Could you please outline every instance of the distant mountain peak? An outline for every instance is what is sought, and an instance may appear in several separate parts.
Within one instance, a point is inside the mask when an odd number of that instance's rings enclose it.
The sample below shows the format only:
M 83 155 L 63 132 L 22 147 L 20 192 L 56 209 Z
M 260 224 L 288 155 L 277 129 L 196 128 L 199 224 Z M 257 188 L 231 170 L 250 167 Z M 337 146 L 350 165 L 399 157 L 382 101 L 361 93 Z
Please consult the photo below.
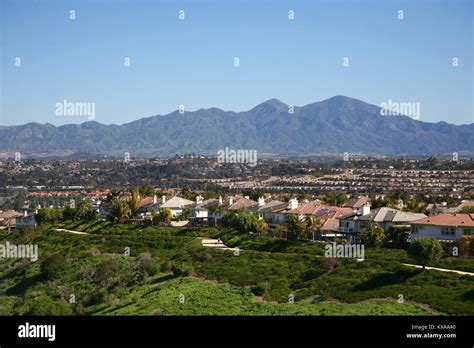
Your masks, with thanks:
M 337 95 L 321 101 L 320 103 L 335 103 L 342 104 L 349 103 L 366 104 L 366 103 L 360 100 L 342 95 Z
M 288 105 L 279 100 L 275 98 L 273 98 L 261 103 L 256 106 L 251 110 L 249 111 L 265 111 L 274 112 L 274 111 L 278 112 L 287 111 L 288 109 Z
M 294 117 L 290 114 L 288 105 L 273 97 L 250 110 L 237 113 L 213 108 L 187 111 L 183 117 L 175 117 L 177 112 L 157 117 L 144 118 L 121 125 L 105 125 L 92 121 L 80 125 L 72 124 L 55 127 L 49 124 L 30 123 L 18 126 L 0 127 L 0 151 L 20 151 L 27 153 L 59 152 L 122 155 L 125 151 L 141 156 L 172 155 L 178 153 L 194 152 L 211 153 L 228 146 L 237 149 L 255 149 L 260 152 L 305 154 L 312 153 L 357 153 L 391 155 L 419 155 L 464 152 L 474 153 L 474 124 L 456 126 L 442 122 L 434 124 L 412 119 L 408 117 L 380 117 L 380 107 L 349 97 L 340 95 L 295 109 Z

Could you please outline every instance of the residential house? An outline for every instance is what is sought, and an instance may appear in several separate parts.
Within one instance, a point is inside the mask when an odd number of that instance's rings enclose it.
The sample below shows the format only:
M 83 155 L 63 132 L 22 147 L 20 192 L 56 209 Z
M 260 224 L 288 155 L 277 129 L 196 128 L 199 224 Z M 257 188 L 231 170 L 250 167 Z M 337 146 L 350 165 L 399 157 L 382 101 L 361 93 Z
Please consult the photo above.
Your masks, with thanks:
M 347 208 L 351 208 L 354 210 L 361 210 L 364 205 L 366 205 L 370 204 L 370 198 L 366 196 L 357 196 L 359 197 L 350 200 L 344 204 L 343 203 L 342 207 Z
M 393 225 L 402 226 L 409 226 L 409 222 L 426 217 L 425 214 L 406 212 L 391 208 L 383 207 L 372 210 L 370 210 L 370 205 L 367 204 L 362 207 L 361 211 L 355 212 L 338 217 L 340 221 L 340 225 L 336 231 L 337 232 L 347 235 L 351 241 L 356 241 L 359 234 L 369 228 L 371 224 L 375 223 L 381 228 L 386 229 Z
M 247 196 L 243 197 L 237 197 L 234 202 L 234 197 L 230 197 L 229 202 L 229 206 L 228 204 L 227 210 L 232 211 L 236 211 L 240 209 L 248 210 L 253 212 L 257 212 L 259 205 L 260 204 L 256 201 L 252 200 Z
M 182 214 L 184 208 L 191 206 L 194 202 L 190 200 L 176 196 L 175 196 L 168 200 L 166 200 L 166 196 L 162 196 L 162 203 L 159 207 L 159 210 L 166 208 L 170 209 L 173 217 L 174 217 L 178 216 Z
M 9 230 L 16 227 L 16 218 L 23 216 L 23 214 L 14 210 L 9 210 L 5 211 L 1 211 L 0 214 L 0 226 Z
M 411 228 L 411 239 L 414 239 L 422 237 L 432 237 L 444 242 L 451 242 L 457 240 L 466 235 L 474 235 L 474 214 L 448 213 L 443 213 L 436 215 L 427 217 L 410 222 Z
M 158 212 L 165 208 L 170 209 L 173 217 L 181 215 L 184 208 L 186 207 L 190 207 L 194 202 L 190 200 L 176 196 L 172 197 L 171 199 L 167 200 L 166 196 L 162 196 L 159 200 L 155 194 L 153 197 L 147 197 L 141 200 L 137 213 L 143 217 L 151 216 L 151 211 L 156 211 Z
M 283 209 L 287 208 L 288 204 L 284 202 L 276 200 L 272 200 L 266 203 L 261 201 L 259 201 L 259 203 L 258 214 L 260 218 L 264 220 L 270 225 L 275 225 L 274 220 L 275 222 L 275 214 Z M 264 203 L 261 206 L 260 203 Z
M 295 197 L 287 203 L 286 207 L 281 208 L 273 212 L 273 225 L 277 225 L 285 223 L 289 216 L 295 215 L 302 219 L 306 218 L 307 216 L 311 216 L 315 217 L 317 212 L 323 209 L 328 207 L 324 205 L 318 200 L 309 202 L 305 200 L 301 205 Z
M 348 207 L 344 207 L 328 206 L 330 207 L 325 207 L 316 212 L 315 217 L 317 221 L 321 224 L 321 233 L 323 238 L 342 237 L 343 235 L 334 231 L 338 231 L 340 222 L 339 218 L 345 215 L 352 213 L 352 208 Z
M 222 205 L 222 198 L 218 199 L 211 199 L 203 200 L 203 196 L 196 196 L 196 203 L 190 206 L 191 210 L 191 218 L 198 221 L 208 221 L 209 218 L 214 218 L 213 213 L 211 207 L 216 204 Z
M 38 223 L 35 216 L 37 214 L 33 213 L 29 213 L 26 210 L 22 216 L 16 217 L 16 227 L 17 229 L 21 229 L 27 227 L 37 227 Z
M 472 200 L 463 200 L 460 204 L 456 205 L 449 205 L 451 206 L 446 205 L 446 203 L 440 205 L 430 204 L 427 208 L 428 211 L 430 216 L 439 214 L 450 213 L 457 213 L 461 212 L 462 208 L 470 206 L 474 206 L 474 201 Z

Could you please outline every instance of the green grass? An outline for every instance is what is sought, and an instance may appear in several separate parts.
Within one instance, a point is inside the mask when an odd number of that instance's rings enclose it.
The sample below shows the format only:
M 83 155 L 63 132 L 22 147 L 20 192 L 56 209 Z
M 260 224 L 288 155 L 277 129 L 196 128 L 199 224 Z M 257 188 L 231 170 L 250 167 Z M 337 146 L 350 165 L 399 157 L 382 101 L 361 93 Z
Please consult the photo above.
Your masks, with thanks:
M 328 266 L 321 255 L 322 245 L 306 242 L 291 242 L 267 238 L 255 238 L 230 231 L 219 231 L 213 228 L 185 228 L 145 227 L 129 225 L 111 225 L 107 223 L 69 223 L 60 226 L 67 229 L 87 231 L 90 235 L 79 235 L 55 231 L 53 226 L 42 226 L 29 236 L 18 233 L 7 235 L 0 231 L 0 244 L 5 240 L 18 244 L 29 242 L 39 244 L 40 260 L 36 263 L 30 263 L 25 260 L 0 260 L 0 314 L 26 314 L 30 313 L 70 314 L 71 309 L 67 301 L 69 294 L 74 293 L 78 302 L 73 309 L 74 314 L 131 314 L 148 315 L 155 311 L 165 315 L 177 314 L 196 315 L 200 314 L 217 315 L 247 314 L 252 315 L 330 315 L 427 314 L 426 309 L 386 299 L 398 299 L 401 294 L 406 302 L 423 304 L 440 313 L 474 315 L 474 277 L 436 271 L 425 271 L 403 266 L 402 263 L 410 262 L 404 250 L 386 249 L 366 249 L 366 260 L 362 262 L 340 258 L 334 268 Z M 45 281 L 40 273 L 40 266 L 45 257 L 54 253 L 67 255 L 67 267 L 54 281 Z M 227 245 L 242 248 L 238 257 L 227 251 L 214 250 L 203 247 L 196 236 L 221 236 Z M 145 277 L 139 269 L 138 255 L 149 252 L 157 269 L 175 273 L 172 277 L 162 273 Z M 105 279 L 97 280 L 96 273 L 108 258 L 118 265 L 114 273 Z M 179 293 L 185 294 L 186 298 L 184 305 L 178 302 Z M 295 295 L 295 304 L 287 303 L 289 294 Z M 126 248 L 130 250 L 130 257 L 123 255 Z M 439 262 L 454 262 L 449 257 Z M 469 265 L 470 259 L 464 259 L 462 263 Z M 257 301 L 256 295 L 265 301 Z
M 180 277 L 162 281 L 166 276 L 160 275 L 149 280 L 148 284 L 133 289 L 133 293 L 128 296 L 120 306 L 103 310 L 95 313 L 101 315 L 150 315 L 154 314 L 167 315 L 382 315 L 431 315 L 430 311 L 419 306 L 411 304 L 400 304 L 395 301 L 378 299 L 352 304 L 345 304 L 332 301 L 313 303 L 309 300 L 292 303 L 275 304 L 260 302 L 248 289 L 235 287 L 228 285 L 217 285 L 201 280 L 188 277 Z

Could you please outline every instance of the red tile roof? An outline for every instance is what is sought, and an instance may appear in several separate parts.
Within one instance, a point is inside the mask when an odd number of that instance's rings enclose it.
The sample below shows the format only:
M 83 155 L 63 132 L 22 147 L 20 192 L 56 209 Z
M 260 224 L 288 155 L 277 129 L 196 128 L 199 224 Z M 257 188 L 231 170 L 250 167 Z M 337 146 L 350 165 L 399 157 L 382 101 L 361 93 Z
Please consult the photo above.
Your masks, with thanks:
M 470 227 L 474 227 L 474 214 L 460 214 L 456 213 L 452 214 L 446 213 L 432 216 L 418 220 L 412 221 L 411 220 L 410 224 L 423 225 L 444 226 L 455 227 L 463 227 L 465 226 Z

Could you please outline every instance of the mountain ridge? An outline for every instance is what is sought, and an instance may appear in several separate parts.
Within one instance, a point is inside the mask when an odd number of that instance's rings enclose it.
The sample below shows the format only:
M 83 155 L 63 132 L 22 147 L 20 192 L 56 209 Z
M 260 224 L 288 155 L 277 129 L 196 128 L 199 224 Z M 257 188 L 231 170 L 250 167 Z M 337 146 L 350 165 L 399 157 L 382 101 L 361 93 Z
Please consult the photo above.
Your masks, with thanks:
M 169 155 L 188 152 L 209 153 L 227 147 L 238 149 L 255 149 L 261 152 L 274 153 L 297 153 L 302 154 L 322 152 L 342 153 L 351 152 L 385 155 L 424 155 L 455 152 L 474 152 L 474 124 L 454 125 L 445 122 L 429 123 L 413 119 L 407 116 L 381 116 L 380 107 L 352 98 L 340 95 L 300 107 L 294 106 L 290 114 L 290 106 L 275 98 L 265 101 L 246 111 L 225 111 L 215 107 L 190 111 L 180 114 L 177 110 L 165 115 L 150 116 L 119 125 L 113 124 L 103 124 L 95 121 L 57 126 L 33 122 L 16 126 L 0 126 L 0 151 L 46 152 L 51 151 L 85 152 L 93 154 L 105 154 L 118 155 L 128 152 L 137 156 Z

